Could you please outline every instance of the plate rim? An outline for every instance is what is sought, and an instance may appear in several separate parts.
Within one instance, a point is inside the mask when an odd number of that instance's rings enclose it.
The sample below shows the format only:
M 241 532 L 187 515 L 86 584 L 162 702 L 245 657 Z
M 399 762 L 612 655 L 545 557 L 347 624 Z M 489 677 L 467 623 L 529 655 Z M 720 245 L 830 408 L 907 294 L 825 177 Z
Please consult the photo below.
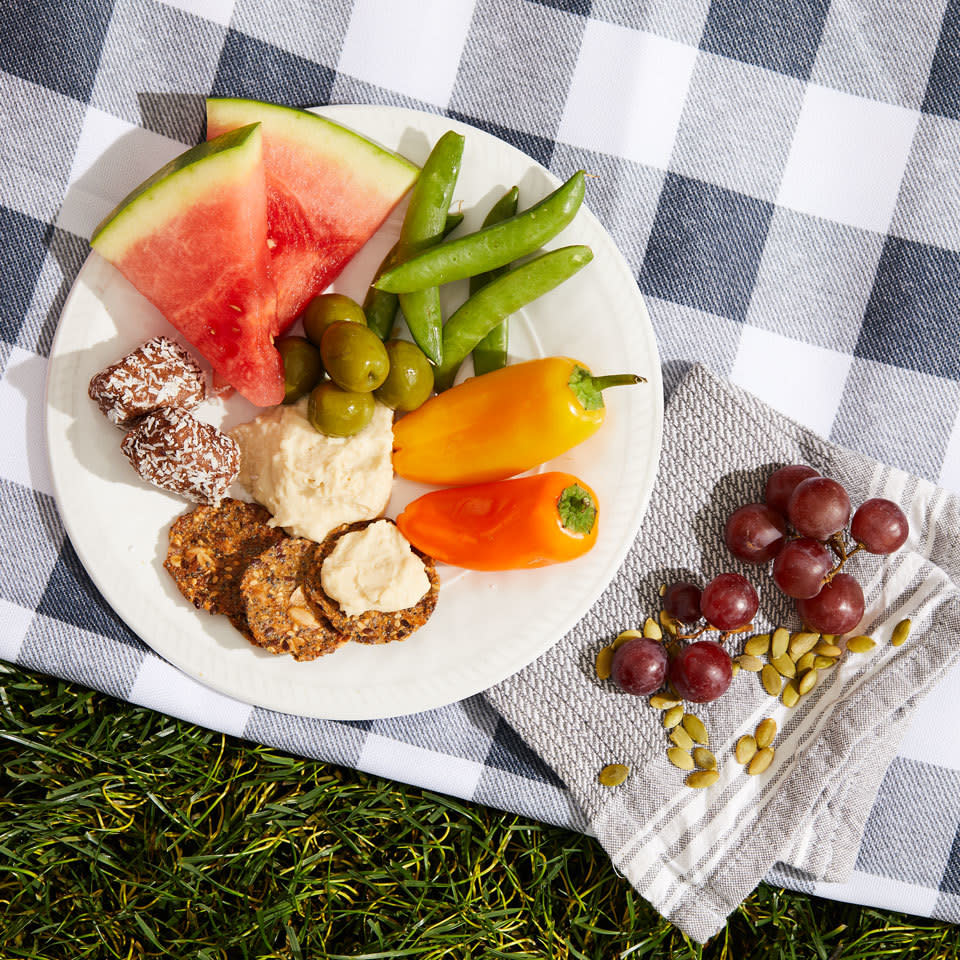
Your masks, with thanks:
M 646 388 L 652 392 L 649 404 L 651 440 L 640 486 L 641 492 L 629 517 L 629 536 L 623 535 L 608 559 L 598 585 L 581 599 L 576 615 L 561 624 L 554 634 L 535 647 L 524 647 L 524 656 L 511 658 L 509 671 L 470 690 L 457 690 L 453 696 L 443 693 L 423 697 L 404 710 L 388 705 L 379 711 L 348 709 L 286 710 L 276 697 L 262 697 L 248 689 L 239 694 L 235 686 L 218 682 L 218 677 L 200 673 L 167 650 L 161 650 L 135 627 L 110 599 L 113 589 L 100 579 L 98 565 L 88 562 L 86 546 L 78 535 L 71 511 L 64 510 L 63 478 L 56 459 L 50 414 L 54 370 L 64 322 L 80 293 L 83 273 L 93 271 L 92 259 L 101 259 L 92 249 L 77 274 L 61 310 L 47 360 L 44 389 L 43 433 L 53 492 L 61 522 L 83 568 L 107 605 L 152 652 L 207 688 L 255 707 L 317 719 L 336 720 L 371 720 L 391 718 L 443 707 L 480 693 L 518 672 L 548 651 L 588 613 L 620 569 L 647 512 L 657 476 L 662 447 L 664 406 L 659 348 L 646 302 L 624 257 L 605 227 L 585 203 L 580 212 L 588 217 L 613 252 L 615 269 L 628 279 L 634 290 L 634 304 L 640 311 L 651 350 Z M 561 182 L 552 172 L 522 150 L 483 129 L 445 115 L 400 106 L 371 104 L 335 104 L 308 108 L 356 130 L 345 117 L 359 113 L 373 115 L 387 113 L 406 117 L 412 127 L 424 118 L 475 133 L 492 140 L 547 177 L 554 185 Z

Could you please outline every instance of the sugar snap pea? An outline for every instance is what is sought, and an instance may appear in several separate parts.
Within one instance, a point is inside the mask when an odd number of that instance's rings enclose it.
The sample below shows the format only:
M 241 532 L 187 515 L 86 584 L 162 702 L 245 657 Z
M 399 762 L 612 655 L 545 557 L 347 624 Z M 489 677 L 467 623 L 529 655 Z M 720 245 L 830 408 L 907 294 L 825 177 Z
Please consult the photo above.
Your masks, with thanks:
M 480 375 L 505 366 L 507 361 L 509 332 L 509 318 L 505 318 L 500 324 L 489 332 L 472 351 L 475 374 Z M 518 186 L 513 186 L 491 208 L 481 226 L 486 227 L 510 218 L 516 214 L 518 202 Z M 472 277 L 469 284 L 469 291 L 471 295 L 507 271 L 508 267 L 500 267 L 492 271 Z
M 582 170 L 574 174 L 569 180 L 538 203 L 508 219 L 428 250 L 403 257 L 402 262 L 386 271 L 375 283 L 378 289 L 400 293 L 421 290 L 495 269 L 534 252 L 568 225 L 576 214 L 584 197 L 584 174 Z
M 405 260 L 438 243 L 441 238 L 462 158 L 465 137 L 449 130 L 434 145 L 412 189 L 409 204 L 401 228 L 398 243 L 398 259 Z M 413 339 L 433 363 L 440 364 L 442 357 L 442 319 L 438 287 L 428 284 L 413 293 L 404 292 L 398 300 Z
M 364 300 L 363 305 L 368 327 L 378 334 L 382 340 L 386 340 L 391 334 L 399 304 L 398 295 L 379 290 L 371 285 Z M 443 237 L 447 236 L 461 224 L 464 218 L 464 213 L 448 213 L 443 231 Z M 394 244 L 382 261 L 373 279 L 378 277 L 389 267 L 397 263 L 396 252 L 399 244 Z
M 506 317 L 557 286 L 588 264 L 594 256 L 589 246 L 575 245 L 552 250 L 522 264 L 499 277 L 468 298 L 449 319 L 443 329 L 443 360 L 436 370 L 435 379 L 438 391 L 452 385 L 460 364 L 483 337 Z

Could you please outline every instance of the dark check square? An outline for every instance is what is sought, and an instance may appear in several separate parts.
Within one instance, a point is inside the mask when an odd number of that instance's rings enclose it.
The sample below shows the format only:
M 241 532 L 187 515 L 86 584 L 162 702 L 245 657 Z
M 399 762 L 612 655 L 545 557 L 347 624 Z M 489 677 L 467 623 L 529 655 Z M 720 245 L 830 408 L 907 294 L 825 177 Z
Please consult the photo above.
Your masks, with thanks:
M 586 17 L 591 15 L 592 0 L 527 0 L 530 2 Z
M 140 648 L 141 642 L 105 601 L 96 589 L 82 565 L 70 542 L 66 539 L 51 573 L 44 593 L 37 607 L 38 613 L 75 626 L 85 631 L 92 631 L 125 645 Z
M 233 30 L 229 30 L 223 45 L 213 84 L 212 95 L 217 96 L 251 98 L 301 107 L 323 105 L 329 102 L 335 74 L 333 70 Z
M 700 46 L 703 50 L 805 80 L 809 77 L 815 60 L 829 4 L 828 0 L 712 0 Z
M 83 102 L 89 100 L 113 6 L 98 0 L 73 0 L 68 9 L 56 0 L 21 0 L 21 2 L 0 4 L 0 69 Z
M 646 294 L 738 321 L 745 319 L 773 210 L 772 204 L 690 178 L 669 174 L 666 179 L 638 281 L 642 291 Z
M 16 211 L 0 206 L 0 235 L 6 239 L 0 248 L 0 270 L 5 279 L 0 288 L 0 335 L 8 344 L 16 343 L 45 258 L 47 235 L 52 230 L 42 223 Z
M 960 314 L 960 253 L 895 237 L 889 236 L 885 242 L 855 351 L 856 356 L 955 380 L 960 379 L 960 351 L 957 346 L 956 319 Z
M 922 111 L 954 119 L 960 119 L 960 0 L 948 0 L 934 57 L 930 69 L 929 77 L 922 106 Z
M 527 745 L 511 726 L 499 717 L 496 730 L 488 753 L 485 760 L 485 764 L 528 779 L 539 781 L 559 787 L 563 786 L 562 782 L 553 771 Z

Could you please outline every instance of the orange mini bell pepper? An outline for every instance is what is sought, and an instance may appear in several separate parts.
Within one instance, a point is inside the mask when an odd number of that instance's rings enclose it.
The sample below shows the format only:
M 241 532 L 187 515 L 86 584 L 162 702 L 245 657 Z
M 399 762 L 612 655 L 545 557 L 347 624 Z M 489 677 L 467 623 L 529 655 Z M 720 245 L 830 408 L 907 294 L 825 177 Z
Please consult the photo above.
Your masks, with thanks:
M 597 499 L 593 491 L 575 476 L 560 472 L 547 473 L 487 483 L 447 488 L 428 493 L 411 502 L 396 520 L 398 528 L 414 547 L 436 559 L 456 566 L 477 570 L 503 570 L 539 567 L 575 559 L 591 549 L 597 538 Z
M 439 485 L 469 484 L 508 478 L 554 458 L 591 436 L 604 421 L 605 408 L 601 391 L 610 386 L 643 382 L 643 378 L 632 374 L 594 377 L 584 365 L 568 357 L 550 357 L 507 366 L 470 379 L 436 396 L 399 420 L 394 427 L 393 463 L 396 474 L 412 480 Z

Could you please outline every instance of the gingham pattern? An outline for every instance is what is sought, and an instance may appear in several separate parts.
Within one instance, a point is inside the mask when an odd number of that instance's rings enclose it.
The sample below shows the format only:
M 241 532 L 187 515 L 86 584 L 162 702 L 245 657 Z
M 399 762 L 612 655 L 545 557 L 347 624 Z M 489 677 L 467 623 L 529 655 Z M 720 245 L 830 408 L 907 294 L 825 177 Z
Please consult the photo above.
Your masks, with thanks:
M 201 137 L 203 94 L 244 95 L 293 104 L 369 102 L 411 106 L 465 120 L 511 141 L 562 176 L 581 165 L 592 173 L 587 202 L 606 225 L 637 276 L 656 328 L 669 390 L 692 361 L 700 361 L 831 440 L 950 489 L 960 490 L 960 100 L 960 2 L 956 0 L 648 0 L 362 0 L 316 4 L 295 0 L 115 0 L 10 0 L 0 6 L 0 405 L 0 656 L 214 728 L 578 829 L 586 822 L 561 782 L 482 697 L 403 720 L 340 724 L 278 716 L 218 696 L 174 671 L 132 636 L 93 590 L 63 533 L 51 495 L 41 438 L 45 360 L 64 299 L 88 251 L 85 238 L 103 213 L 157 164 Z M 955 727 L 960 673 L 954 670 L 914 716 L 900 752 L 883 778 L 850 881 L 835 885 L 777 867 L 770 878 L 798 890 L 953 920 L 960 919 L 960 746 L 936 731 Z

